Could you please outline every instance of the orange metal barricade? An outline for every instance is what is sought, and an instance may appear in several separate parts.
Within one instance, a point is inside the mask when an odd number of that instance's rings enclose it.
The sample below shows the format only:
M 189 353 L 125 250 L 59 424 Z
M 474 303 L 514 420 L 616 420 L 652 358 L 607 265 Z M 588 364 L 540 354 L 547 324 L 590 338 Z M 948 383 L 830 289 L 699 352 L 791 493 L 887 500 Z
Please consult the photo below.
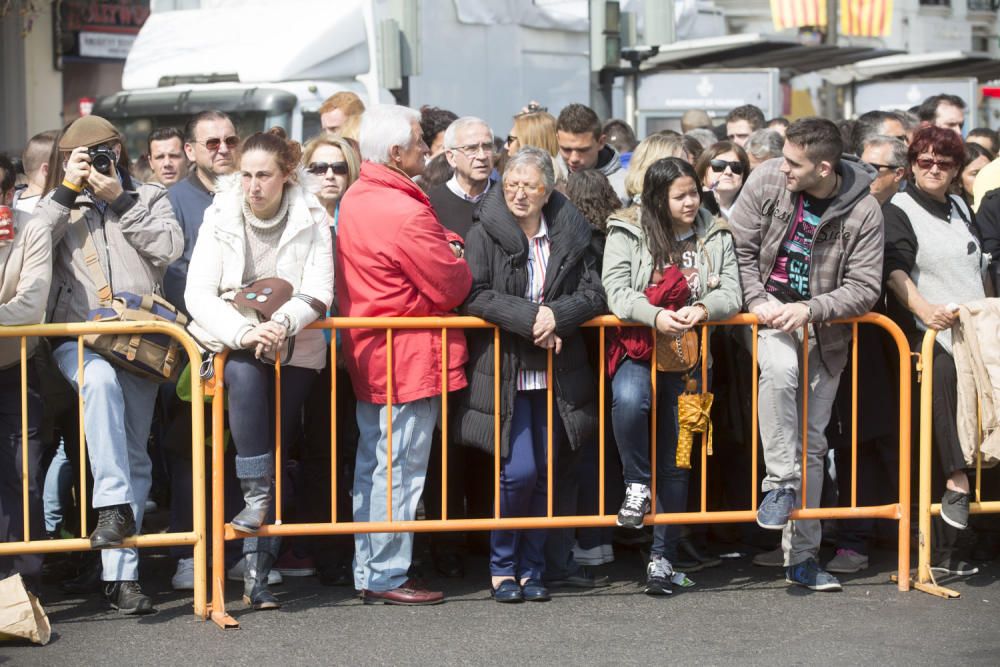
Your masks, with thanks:
M 77 355 L 79 386 L 85 385 L 83 335 L 92 334 L 152 333 L 170 336 L 181 344 L 193 369 L 197 369 L 201 361 L 201 351 L 183 328 L 170 322 L 148 322 L 98 323 L 93 322 L 0 327 L 0 338 L 20 338 L 22 453 L 23 464 L 21 469 L 24 534 L 21 541 L 0 544 L 0 556 L 33 553 L 53 553 L 91 550 L 86 519 L 87 502 L 86 465 L 87 458 L 84 425 L 84 401 L 82 391 L 78 391 L 80 476 L 79 481 L 80 537 L 61 539 L 33 539 L 29 527 L 29 502 L 27 374 L 27 337 L 78 337 Z M 121 546 L 143 548 L 191 545 L 193 549 L 195 578 L 194 613 L 207 619 L 206 531 L 204 403 L 202 382 L 192 381 L 192 430 L 193 530 L 189 532 L 144 534 L 125 539 Z
M 835 323 L 852 325 L 854 335 L 851 375 L 854 415 L 851 422 L 853 461 L 850 506 L 830 508 L 805 508 L 806 477 L 803 473 L 803 506 L 793 512 L 792 519 L 828 519 L 877 518 L 898 521 L 898 572 L 908 574 L 910 559 L 910 487 L 908 481 L 910 465 L 910 351 L 904 334 L 891 320 L 881 315 L 871 314 Z M 558 528 L 616 525 L 615 507 L 610 515 L 604 506 L 605 402 L 607 387 L 605 367 L 605 331 L 607 327 L 638 326 L 610 316 L 597 317 L 583 326 L 599 328 L 600 349 L 598 450 L 600 514 L 585 516 L 555 516 L 553 510 L 553 454 L 550 440 L 548 449 L 548 499 L 545 517 L 499 517 L 500 446 L 494 446 L 494 509 L 492 518 L 451 519 L 447 517 L 448 406 L 444 399 L 441 406 L 442 458 L 441 520 L 397 521 L 392 518 L 392 344 L 394 331 L 418 329 L 442 331 L 442 394 L 447 396 L 447 330 L 452 329 L 492 329 L 494 369 L 500 370 L 500 328 L 476 317 L 450 317 L 394 318 L 329 318 L 310 327 L 334 330 L 353 329 L 385 329 L 387 345 L 388 466 L 387 521 L 337 522 L 336 457 L 337 398 L 336 373 L 331 373 L 331 464 L 332 486 L 329 523 L 286 524 L 282 517 L 280 464 L 275 487 L 275 524 L 261 527 L 258 536 L 324 535 L 381 532 L 416 532 Z M 898 500 L 887 505 L 857 506 L 857 453 L 858 325 L 880 326 L 893 340 L 899 355 L 899 438 L 900 480 Z M 740 510 L 709 511 L 707 500 L 707 455 L 702 434 L 699 512 L 655 513 L 647 520 L 655 524 L 687 524 L 755 521 L 758 498 L 757 321 L 753 315 L 741 314 L 726 321 L 701 324 L 702 377 L 707 377 L 709 329 L 726 326 L 749 326 L 752 333 L 752 422 L 751 507 Z M 212 410 L 213 457 L 212 478 L 213 521 L 212 532 L 213 545 L 211 618 L 222 627 L 233 628 L 239 625 L 225 610 L 224 541 L 246 537 L 223 520 L 223 494 L 224 410 L 223 379 L 225 354 L 216 357 Z M 551 439 L 554 404 L 552 353 L 550 349 L 547 368 L 548 432 Z M 494 372 L 494 439 L 500 441 L 500 372 Z M 651 410 L 652 492 L 656 498 L 656 410 Z M 803 458 L 807 449 L 807 401 L 803 401 Z M 280 416 L 276 429 L 276 461 L 281 461 Z M 909 576 L 901 576 L 897 580 L 899 591 L 909 590 Z M 651 364 L 653 406 L 655 402 L 656 382 L 655 364 Z M 337 360 L 336 346 L 331 344 L 329 362 L 335 369 Z M 803 336 L 803 358 L 808 359 L 808 336 Z
M 919 535 L 917 576 L 913 583 L 914 588 L 944 598 L 959 598 L 960 592 L 937 584 L 931 568 L 932 531 L 930 518 L 940 514 L 941 503 L 931 503 L 932 484 L 933 416 L 932 412 L 933 394 L 933 353 L 937 332 L 933 330 L 927 330 L 923 338 L 918 368 L 920 381 L 920 424 L 918 528 Z M 981 493 L 982 467 L 982 454 L 977 452 L 974 501 L 970 503 L 969 514 L 981 514 L 1000 513 L 1000 501 L 983 501 Z

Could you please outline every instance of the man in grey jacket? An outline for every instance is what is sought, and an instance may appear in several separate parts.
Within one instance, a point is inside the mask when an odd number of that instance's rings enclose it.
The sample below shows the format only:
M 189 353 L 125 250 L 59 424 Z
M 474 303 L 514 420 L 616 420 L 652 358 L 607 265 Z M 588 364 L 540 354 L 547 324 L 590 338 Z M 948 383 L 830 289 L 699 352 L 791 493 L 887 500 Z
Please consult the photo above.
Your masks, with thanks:
M 788 520 L 795 507 L 818 507 L 823 485 L 823 461 L 828 450 L 825 434 L 851 337 L 851 326 L 828 322 L 867 313 L 880 293 L 883 257 L 882 211 L 868 190 L 874 174 L 869 167 L 845 156 L 839 131 L 832 122 L 817 117 L 798 120 L 788 129 L 782 157 L 768 161 L 752 172 L 730 217 L 747 310 L 758 317 L 759 417 L 766 471 L 762 487 L 765 494 L 756 519 L 763 528 L 783 530 L 782 544 L 787 581 L 816 590 L 841 590 L 838 580 L 820 568 L 816 560 L 821 538 L 819 520 Z M 808 383 L 807 434 L 802 434 L 800 413 L 803 397 L 799 389 L 805 337 L 808 348 Z M 807 440 L 806 502 L 802 504 L 802 438 Z
M 60 185 L 37 205 L 34 215 L 51 229 L 53 248 L 52 284 L 48 304 L 48 322 L 85 322 L 90 312 L 101 305 L 100 288 L 107 284 L 110 293 L 129 292 L 136 295 L 161 294 L 164 270 L 183 251 L 183 236 L 162 185 L 132 184 L 119 133 L 105 118 L 86 116 L 72 123 L 59 141 L 60 163 L 51 167 L 66 170 Z M 84 351 L 83 378 L 79 378 L 76 339 L 54 339 L 53 356 L 62 374 L 83 393 L 85 431 L 94 484 L 92 503 L 100 515 L 90 539 L 91 547 L 105 549 L 102 554 L 104 593 L 113 607 L 128 615 L 153 612 L 152 601 L 138 586 L 138 554 L 135 548 L 113 548 L 141 530 L 143 509 L 150 489 L 152 465 L 146 449 L 158 385 L 112 364 L 91 350 Z M 115 160 L 106 165 L 92 157 L 90 149 L 105 149 L 103 157 Z M 96 255 L 94 266 L 88 266 L 87 255 Z

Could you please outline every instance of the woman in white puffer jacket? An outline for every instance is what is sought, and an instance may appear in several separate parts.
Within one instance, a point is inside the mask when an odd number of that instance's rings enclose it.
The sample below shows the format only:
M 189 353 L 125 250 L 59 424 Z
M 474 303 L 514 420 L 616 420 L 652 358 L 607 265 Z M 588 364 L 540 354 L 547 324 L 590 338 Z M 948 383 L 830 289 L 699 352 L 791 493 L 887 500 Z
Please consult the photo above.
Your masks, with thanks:
M 212 207 L 207 210 L 190 262 L 185 298 L 192 319 L 191 334 L 210 351 L 231 350 L 225 366 L 225 383 L 228 394 L 231 433 L 237 451 L 236 470 L 247 505 L 231 522 L 239 530 L 253 535 L 265 522 L 271 521 L 274 471 L 275 369 L 263 360 L 283 349 L 281 381 L 283 442 L 289 439 L 304 401 L 327 358 L 327 345 L 321 330 L 304 330 L 310 323 L 325 315 L 333 296 L 334 275 L 329 215 L 316 199 L 299 185 L 296 172 L 300 154 L 298 144 L 286 141 L 279 130 L 251 135 L 242 145 L 239 174 L 221 183 Z M 277 555 L 277 538 L 247 538 L 244 542 L 246 566 L 244 599 L 256 609 L 278 608 L 278 601 L 267 588 L 267 576 Z M 279 278 L 291 284 L 293 295 L 264 322 L 252 309 L 234 306 L 233 297 L 242 288 L 265 278 Z M 295 341 L 290 356 L 284 342 L 293 336 Z M 265 293 L 247 298 L 261 301 L 273 295 Z

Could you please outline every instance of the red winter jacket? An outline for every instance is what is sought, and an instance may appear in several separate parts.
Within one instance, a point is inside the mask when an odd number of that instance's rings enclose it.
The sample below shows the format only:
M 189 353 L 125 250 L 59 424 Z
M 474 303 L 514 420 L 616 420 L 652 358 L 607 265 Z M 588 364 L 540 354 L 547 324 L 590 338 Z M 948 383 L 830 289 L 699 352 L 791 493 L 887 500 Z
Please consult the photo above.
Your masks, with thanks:
M 337 236 L 336 279 L 338 314 L 347 317 L 443 316 L 463 302 L 471 287 L 471 274 L 465 260 L 456 258 L 448 242 L 456 237 L 441 226 L 422 190 L 402 172 L 377 163 L 363 162 L 358 180 L 345 194 L 340 204 Z M 441 330 L 395 330 L 393 336 L 393 403 L 404 403 L 441 394 Z M 386 336 L 384 330 L 348 329 L 341 331 L 345 360 L 357 398 L 370 403 L 386 402 Z M 454 329 L 448 334 L 449 391 L 466 387 L 464 365 L 468 356 L 463 332 Z

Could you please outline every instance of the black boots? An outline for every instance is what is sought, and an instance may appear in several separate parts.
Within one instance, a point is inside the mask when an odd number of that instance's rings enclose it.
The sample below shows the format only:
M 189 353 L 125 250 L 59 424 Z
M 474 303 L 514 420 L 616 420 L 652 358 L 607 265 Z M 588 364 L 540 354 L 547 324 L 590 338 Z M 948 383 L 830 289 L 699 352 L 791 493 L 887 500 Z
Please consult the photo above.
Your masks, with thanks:
M 123 615 L 136 615 L 153 613 L 155 611 L 150 597 L 144 594 L 137 581 L 114 581 L 105 583 L 104 595 L 113 608 Z
M 280 608 L 280 604 L 275 596 L 268 588 L 268 575 L 275 560 L 274 555 L 266 550 L 245 554 L 244 595 L 242 600 L 256 610 L 267 610 Z M 262 538 L 261 542 L 268 541 Z
M 119 547 L 125 538 L 136 534 L 136 526 L 133 512 L 129 504 L 121 504 L 97 509 L 99 513 L 97 525 L 90 536 L 91 549 Z

